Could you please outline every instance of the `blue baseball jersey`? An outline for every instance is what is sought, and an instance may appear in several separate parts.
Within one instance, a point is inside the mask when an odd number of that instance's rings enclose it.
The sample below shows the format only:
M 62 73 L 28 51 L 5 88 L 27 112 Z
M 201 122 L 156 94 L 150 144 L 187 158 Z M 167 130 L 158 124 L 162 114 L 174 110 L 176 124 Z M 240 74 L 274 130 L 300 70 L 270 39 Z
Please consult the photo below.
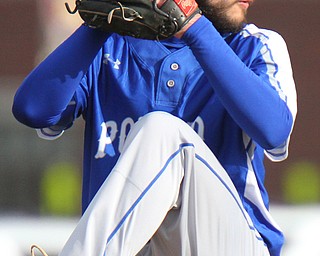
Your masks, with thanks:
M 101 185 L 112 169 L 121 153 L 125 140 L 133 124 L 146 113 L 159 110 L 168 112 L 187 122 L 199 135 L 212 151 L 228 173 L 237 189 L 247 211 L 269 248 L 271 255 L 279 255 L 283 240 L 282 232 L 270 215 L 268 210 L 269 202 L 264 183 L 265 172 L 263 162 L 265 155 L 272 160 L 277 161 L 286 159 L 289 139 L 296 113 L 296 97 L 290 62 L 285 43 L 277 33 L 259 28 L 251 24 L 246 25 L 240 33 L 229 35 L 222 38 L 211 38 L 212 24 L 203 17 L 189 29 L 183 39 L 172 38 L 160 41 L 141 40 L 110 33 L 74 91 L 68 106 L 61 112 L 57 122 L 48 128 L 38 126 L 40 135 L 51 138 L 59 136 L 78 117 L 82 115 L 86 122 L 85 132 L 83 183 L 83 211 L 87 207 Z M 273 138 L 273 134 L 283 134 L 273 144 L 267 137 Z M 207 51 L 212 47 L 216 52 Z M 277 131 L 284 125 L 283 131 Z M 253 80 L 258 83 L 249 82 Z

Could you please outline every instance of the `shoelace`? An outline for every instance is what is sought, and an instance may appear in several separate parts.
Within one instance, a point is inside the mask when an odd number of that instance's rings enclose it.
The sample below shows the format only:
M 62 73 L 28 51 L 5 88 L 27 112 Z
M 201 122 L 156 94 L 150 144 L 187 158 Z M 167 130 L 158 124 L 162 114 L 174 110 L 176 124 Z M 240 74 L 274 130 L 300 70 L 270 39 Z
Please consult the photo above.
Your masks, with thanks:
M 35 253 L 35 249 L 36 249 L 41 252 L 43 256 L 48 256 L 48 254 L 39 246 L 35 244 L 34 243 L 31 247 L 31 256 L 36 256 Z

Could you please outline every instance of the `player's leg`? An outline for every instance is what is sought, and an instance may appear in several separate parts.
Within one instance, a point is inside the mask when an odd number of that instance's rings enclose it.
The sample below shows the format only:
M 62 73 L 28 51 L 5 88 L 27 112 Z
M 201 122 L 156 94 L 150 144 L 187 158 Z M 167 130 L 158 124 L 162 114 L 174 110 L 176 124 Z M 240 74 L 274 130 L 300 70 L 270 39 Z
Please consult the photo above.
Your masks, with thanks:
M 250 218 L 244 210 L 237 193 L 233 185 L 220 165 L 209 155 L 205 155 L 207 151 L 203 151 L 196 144 L 194 148 L 185 148 L 184 153 L 184 177 L 180 189 L 179 198 L 176 206 L 169 211 L 165 219 L 148 245 L 148 253 L 141 253 L 141 255 L 172 256 L 210 256 L 214 255 L 233 256 L 269 256 L 268 250 L 260 235 L 255 229 Z
M 181 158 L 180 139 L 176 137 L 178 130 L 172 122 L 172 127 L 158 119 L 156 124 L 147 121 L 148 117 L 135 124 L 127 139 L 122 153 L 117 164 L 96 195 L 60 254 L 60 256 L 88 256 L 107 255 L 134 255 L 138 253 L 159 227 L 168 212 L 175 204 L 178 197 L 180 184 L 183 177 L 183 168 Z
M 192 146 L 183 146 L 182 156 L 184 175 L 180 188 L 179 197 L 175 205 L 168 213 L 165 219 L 154 236 L 140 255 L 153 255 L 180 256 L 191 255 L 210 256 L 214 255 L 235 256 L 265 256 L 269 255 L 267 248 L 258 232 L 255 229 L 249 217 L 243 207 L 237 192 L 231 180 L 216 158 L 199 137 L 184 123 L 180 119 L 173 122 L 176 127 L 178 127 L 181 141 L 192 143 Z
M 266 248 L 256 235 L 248 218 L 243 210 L 234 188 L 230 180 L 215 158 L 197 135 L 183 121 L 161 112 L 148 115 L 135 125 L 127 140 L 124 151 L 112 173 L 101 188 L 82 218 L 60 255 L 76 256 L 87 255 L 135 255 L 152 236 L 149 249 L 157 255 L 212 255 L 214 251 L 219 255 L 267 255 Z M 200 158 L 195 158 L 195 152 Z M 154 234 L 160 225 L 158 232 Z

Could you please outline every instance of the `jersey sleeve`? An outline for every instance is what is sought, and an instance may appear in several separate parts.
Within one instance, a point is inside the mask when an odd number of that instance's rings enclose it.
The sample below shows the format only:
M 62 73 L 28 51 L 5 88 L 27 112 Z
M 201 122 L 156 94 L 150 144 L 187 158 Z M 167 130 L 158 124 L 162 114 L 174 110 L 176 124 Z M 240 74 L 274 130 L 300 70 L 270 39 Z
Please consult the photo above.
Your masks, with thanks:
M 196 23 L 192 25 L 184 35 L 182 39 L 189 45 L 199 63 L 203 69 L 209 82 L 212 87 L 231 117 L 245 133 L 270 154 L 285 148 L 289 140 L 296 114 L 296 104 L 295 87 L 292 76 L 291 66 L 286 48 L 283 39 L 274 33 L 267 34 L 263 39 L 251 34 L 247 35 L 248 39 L 242 38 L 237 38 L 236 45 L 231 48 L 224 39 L 206 18 L 203 15 Z M 266 31 L 259 31 L 258 34 L 261 35 Z
M 294 123 L 297 112 L 297 99 L 295 86 L 289 53 L 285 42 L 281 35 L 273 31 L 259 28 L 252 24 L 248 24 L 244 29 L 242 33 L 242 37 L 251 39 L 261 42 L 260 46 L 250 66 L 251 69 L 262 79 L 271 85 L 277 92 L 279 96 L 287 105 L 293 117 L 293 121 Z M 288 154 L 288 149 L 292 128 L 290 134 L 284 143 L 272 149 L 265 150 L 265 153 L 268 158 L 273 161 L 281 161 L 287 158 Z
M 88 101 L 91 93 L 92 85 L 97 83 L 97 79 L 99 76 L 101 65 L 101 61 L 102 47 L 95 57 L 76 89 L 72 98 L 67 106 L 63 112 L 61 113 L 59 121 L 55 125 L 42 128 L 36 130 L 39 137 L 43 139 L 50 140 L 54 140 L 58 138 L 63 134 L 65 130 L 69 129 L 73 124 L 76 119 L 82 115 L 85 118 Z
M 81 85 L 81 82 L 98 53 L 110 34 L 91 29 L 83 25 L 77 30 L 33 70 L 26 78 L 18 89 L 14 98 L 12 111 L 17 120 L 26 125 L 40 130 L 51 126 L 56 132 L 56 127 L 66 126 L 66 119 L 70 118 L 73 107 L 72 105 L 73 97 L 77 97 L 77 91 Z
M 251 29 L 251 36 L 262 37 L 263 45 L 260 51 L 262 62 L 263 60 L 268 71 L 264 75 L 265 77 L 275 89 L 278 93 L 280 98 L 286 103 L 293 117 L 293 121 L 294 123 L 297 113 L 297 98 L 291 62 L 286 43 L 285 42 L 281 35 L 273 31 L 263 29 L 259 29 L 253 25 L 248 26 L 249 32 Z M 287 158 L 290 139 L 293 127 L 292 124 L 290 134 L 284 143 L 272 149 L 265 150 L 265 153 L 268 158 L 273 161 L 281 161 Z M 260 65 L 254 63 L 252 65 Z
M 47 127 L 39 128 L 36 129 L 37 135 L 41 138 L 47 140 L 54 140 L 62 136 L 65 130 L 66 130 L 72 126 L 74 121 L 78 116 L 77 114 L 77 110 L 81 104 L 78 104 L 76 98 L 76 92 L 75 94 L 64 111 L 61 114 L 60 121 L 59 119 L 58 123 L 52 126 Z
M 90 70 L 95 70 L 94 66 L 95 61 L 90 67 L 88 72 L 84 75 L 71 100 L 65 110 L 62 112 L 58 123 L 52 126 L 41 128 L 36 129 L 37 134 L 40 138 L 48 140 L 53 140 L 57 139 L 63 135 L 64 131 L 70 128 L 73 124 L 75 120 L 83 114 L 87 106 L 88 101 L 88 97 L 90 93 L 90 85 L 88 82 L 88 77 L 90 73 Z

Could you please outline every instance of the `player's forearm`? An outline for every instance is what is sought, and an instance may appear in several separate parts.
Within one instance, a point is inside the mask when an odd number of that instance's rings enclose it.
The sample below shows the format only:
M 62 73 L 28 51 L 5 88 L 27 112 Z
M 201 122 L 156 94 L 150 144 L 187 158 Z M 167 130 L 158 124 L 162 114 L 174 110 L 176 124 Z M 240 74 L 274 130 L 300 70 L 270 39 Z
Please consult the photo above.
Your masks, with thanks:
M 283 143 L 289 135 L 293 124 L 293 117 L 286 104 L 279 96 L 278 92 L 268 83 L 264 81 L 245 65 L 225 42 L 207 19 L 202 17 L 199 21 L 194 24 L 185 34 L 183 38 L 190 46 L 197 59 L 204 70 L 209 81 L 229 113 L 244 131 L 264 148 L 273 148 Z
M 13 114 L 19 121 L 31 127 L 37 128 L 50 126 L 55 124 L 59 121 L 61 113 L 65 110 L 81 80 L 106 38 L 107 34 L 82 26 L 35 68 L 23 82 L 15 95 L 13 107 Z

